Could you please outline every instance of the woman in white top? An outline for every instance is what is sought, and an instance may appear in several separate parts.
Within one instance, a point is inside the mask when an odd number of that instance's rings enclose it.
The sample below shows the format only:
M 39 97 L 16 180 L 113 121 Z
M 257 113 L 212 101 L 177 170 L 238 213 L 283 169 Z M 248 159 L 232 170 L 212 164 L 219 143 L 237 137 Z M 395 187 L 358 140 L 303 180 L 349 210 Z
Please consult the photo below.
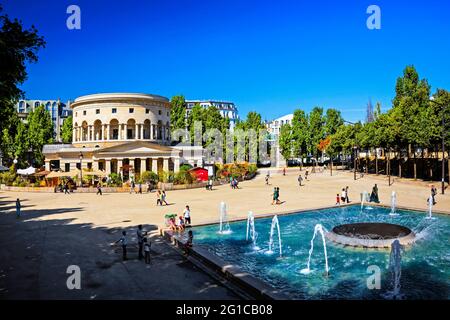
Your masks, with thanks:
M 190 209 L 188 205 L 187 204 L 185 211 L 184 209 L 184 214 L 185 224 L 187 225 L 191 225 Z

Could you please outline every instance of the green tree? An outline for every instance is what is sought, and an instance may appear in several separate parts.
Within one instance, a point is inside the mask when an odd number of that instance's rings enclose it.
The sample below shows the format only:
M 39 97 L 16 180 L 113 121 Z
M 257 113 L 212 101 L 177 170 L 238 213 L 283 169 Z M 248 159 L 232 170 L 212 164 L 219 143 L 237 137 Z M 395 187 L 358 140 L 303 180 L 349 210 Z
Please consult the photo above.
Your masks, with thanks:
M 284 159 L 289 160 L 292 156 L 293 143 L 292 138 L 293 138 L 292 129 L 291 125 L 287 124 L 285 124 L 280 127 L 279 144 L 280 152 Z
M 0 17 L 0 110 L 0 132 L 3 132 L 6 128 L 9 132 L 8 137 L 14 137 L 16 133 L 15 102 L 24 95 L 23 91 L 18 87 L 27 79 L 26 65 L 29 63 L 34 63 L 38 61 L 37 53 L 40 48 L 45 47 L 45 42 L 43 38 L 39 36 L 34 26 L 29 29 L 23 29 L 22 22 L 16 19 L 12 20 L 5 14 L 1 14 Z M 7 144 L 5 140 L 0 143 L 4 155 L 8 156 Z M 0 14 L 3 10 L 0 4 Z
M 296 109 L 293 114 L 292 125 L 292 134 L 293 146 L 292 145 L 293 152 L 293 156 L 302 158 L 307 156 L 307 150 L 309 138 L 308 118 L 305 112 L 300 109 Z
M 338 128 L 344 124 L 344 121 L 342 117 L 341 112 L 335 109 L 327 109 L 324 121 L 325 121 L 325 125 L 324 129 L 325 133 L 326 136 L 334 134 L 337 130 Z
M 73 126 L 73 118 L 74 117 L 70 116 L 65 119 L 64 118 L 63 124 L 61 130 L 61 134 L 62 142 L 65 143 L 70 143 L 72 142 Z
M 49 113 L 42 104 L 29 114 L 27 118 L 28 126 L 28 138 L 33 158 L 37 166 L 42 165 L 44 161 L 44 157 L 42 153 L 42 149 L 45 144 L 53 143 L 53 126 L 50 113 Z
M 171 105 L 171 128 L 172 130 L 181 129 L 185 129 L 186 127 L 186 116 L 185 99 L 183 95 L 176 95 L 178 96 L 173 96 L 170 103 Z
M 30 141 L 28 138 L 28 128 L 27 124 L 22 123 L 24 122 L 19 121 L 17 128 L 17 132 L 15 136 L 14 143 L 14 147 L 15 149 L 14 154 L 18 161 L 19 168 L 20 167 L 24 167 L 28 164 L 25 164 L 25 160 L 27 159 L 27 154 L 30 148 Z
M 323 112 L 323 108 L 319 107 L 315 107 L 310 113 L 309 118 L 309 147 L 308 145 L 309 152 L 317 158 L 319 151 L 317 147 L 322 139 L 324 139 L 325 135 L 324 121 Z

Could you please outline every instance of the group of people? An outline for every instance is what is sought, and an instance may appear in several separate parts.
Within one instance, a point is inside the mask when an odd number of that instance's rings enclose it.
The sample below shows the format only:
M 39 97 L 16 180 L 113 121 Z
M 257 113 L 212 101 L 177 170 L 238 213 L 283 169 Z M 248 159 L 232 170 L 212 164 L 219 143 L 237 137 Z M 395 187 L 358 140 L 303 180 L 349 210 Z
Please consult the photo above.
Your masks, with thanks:
M 136 190 L 136 184 L 134 180 L 131 180 L 130 185 L 130 194 L 134 192 L 134 193 L 138 194 L 142 194 L 142 183 L 138 183 L 138 187 Z
M 189 205 L 186 205 L 186 207 L 182 215 L 180 215 L 177 220 L 176 217 L 173 217 L 168 220 L 168 224 L 169 228 L 173 231 L 180 231 L 180 232 L 184 231 L 186 227 L 190 227 L 191 225 L 191 214 Z
M 280 192 L 280 188 L 278 187 L 274 187 L 274 189 L 272 195 L 272 205 L 275 204 L 279 204 L 283 203 L 279 200 Z
M 235 178 L 230 176 L 230 187 L 233 189 L 239 189 L 238 184 L 238 180 Z
M 138 247 L 138 260 L 142 260 L 144 257 L 146 265 L 150 263 L 150 253 L 151 243 L 146 237 L 148 232 L 143 230 L 142 225 L 139 225 L 136 233 L 137 237 Z M 115 244 L 120 243 L 122 250 L 122 256 L 124 261 L 128 260 L 127 253 L 128 240 L 126 231 L 122 231 L 122 237 L 116 241 Z
M 156 194 L 157 196 L 157 205 L 161 205 L 162 207 L 163 203 L 168 206 L 168 204 L 166 200 L 166 192 L 163 190 L 164 191 L 158 190 Z
M 336 196 L 336 205 L 340 205 L 346 203 L 350 203 L 349 197 L 348 195 L 348 191 L 349 187 L 347 186 L 344 188 L 343 188 L 340 195 L 338 193 Z

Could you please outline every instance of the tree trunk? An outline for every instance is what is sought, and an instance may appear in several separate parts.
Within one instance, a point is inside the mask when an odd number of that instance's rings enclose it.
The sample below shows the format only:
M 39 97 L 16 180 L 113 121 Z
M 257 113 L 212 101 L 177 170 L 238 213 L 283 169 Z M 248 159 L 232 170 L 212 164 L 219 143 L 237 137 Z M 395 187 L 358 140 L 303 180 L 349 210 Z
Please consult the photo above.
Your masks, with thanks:
M 416 158 L 416 154 L 414 151 L 414 180 L 417 180 L 417 163 Z
M 375 158 L 375 164 L 376 174 L 378 177 L 378 155 L 376 151 Z
M 390 167 L 390 158 L 388 153 L 387 157 L 387 161 L 386 164 L 387 168 L 388 180 L 388 184 L 390 187 L 391 183 Z
M 402 176 L 402 164 L 401 153 L 401 149 L 399 152 L 399 164 L 398 162 L 399 170 L 398 175 L 400 179 Z
M 332 157 L 330 162 L 331 164 L 330 170 L 330 174 L 332 177 L 333 166 L 333 162 Z

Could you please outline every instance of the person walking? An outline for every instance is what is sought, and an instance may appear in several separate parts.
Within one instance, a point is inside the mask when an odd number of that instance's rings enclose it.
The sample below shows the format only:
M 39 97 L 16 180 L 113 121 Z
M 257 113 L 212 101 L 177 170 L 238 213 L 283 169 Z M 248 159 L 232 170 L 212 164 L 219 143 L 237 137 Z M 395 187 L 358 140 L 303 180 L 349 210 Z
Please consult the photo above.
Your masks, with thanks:
M 375 184 L 372 190 L 372 192 L 370 198 L 370 202 L 372 202 L 379 203 L 380 201 L 379 202 L 378 189 L 377 184 Z
M 163 190 L 161 196 L 161 206 L 163 203 L 167 206 L 168 204 L 166 200 L 166 194 L 165 190 Z
M 186 205 L 186 207 L 183 213 L 184 218 L 185 222 L 186 227 L 191 225 L 191 214 L 190 210 L 189 205 Z
M 67 181 L 64 185 L 63 190 L 64 188 L 64 194 L 70 194 L 69 189 L 68 183 Z
M 269 178 L 270 176 L 268 172 L 265 178 L 265 181 L 266 185 L 269 185 Z
M 142 185 L 141 181 L 138 185 L 138 193 L 141 194 L 142 194 Z
M 162 206 L 161 197 L 161 191 L 158 189 L 156 194 L 157 198 L 157 206 L 160 205 Z
M 301 173 L 298 177 L 298 180 L 299 186 L 302 186 L 302 181 L 303 179 Z
M 336 196 L 336 204 L 334 205 L 339 206 L 341 205 L 340 199 L 341 201 L 339 194 L 339 192 Z
M 138 248 L 138 259 L 141 260 L 144 256 L 142 250 L 143 252 L 144 241 L 145 237 L 144 237 L 147 233 L 148 232 L 144 232 L 142 228 L 142 225 L 139 225 L 136 234 L 137 234 Z
M 433 205 L 436 205 L 437 202 L 435 201 L 435 197 L 437 194 L 437 190 L 433 184 L 431 187 L 431 195 L 433 203 Z
M 135 192 L 135 184 L 134 180 L 131 180 L 130 187 L 130 194 L 133 192 Z
M 286 169 L 284 166 L 283 171 L 283 176 L 287 175 L 286 174 Z
M 98 181 L 97 188 L 97 193 L 95 194 L 99 195 L 102 195 L 101 183 L 99 182 Z
M 150 250 L 151 244 L 146 237 L 145 239 L 144 237 L 143 241 L 144 245 L 145 261 L 146 264 L 150 264 Z
M 306 170 L 305 175 L 305 179 L 307 182 L 308 178 L 308 174 L 309 174 L 308 170 Z
M 348 191 L 349 187 L 347 186 L 346 185 L 345 192 L 345 201 L 346 203 L 350 203 L 348 193 L 349 193 Z
M 123 261 L 127 260 L 127 244 L 126 231 L 122 231 L 122 237 L 114 243 L 120 243 L 122 247 Z
M 345 203 L 346 201 L 347 195 L 346 190 L 347 189 L 343 188 L 341 194 L 341 199 L 342 203 Z
M 21 214 L 21 203 L 19 198 L 17 198 L 16 203 L 16 212 L 17 218 L 20 218 Z

